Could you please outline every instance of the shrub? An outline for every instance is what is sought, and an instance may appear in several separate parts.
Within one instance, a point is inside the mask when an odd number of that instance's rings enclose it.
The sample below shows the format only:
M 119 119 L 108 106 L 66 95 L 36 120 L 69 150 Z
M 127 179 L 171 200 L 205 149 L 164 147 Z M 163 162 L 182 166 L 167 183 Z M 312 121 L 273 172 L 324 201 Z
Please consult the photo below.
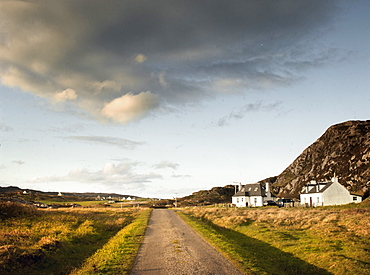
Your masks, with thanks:
M 38 214 L 38 210 L 35 207 L 18 203 L 14 202 L 0 202 L 0 219 L 3 220 L 14 217 L 25 216 L 34 216 Z

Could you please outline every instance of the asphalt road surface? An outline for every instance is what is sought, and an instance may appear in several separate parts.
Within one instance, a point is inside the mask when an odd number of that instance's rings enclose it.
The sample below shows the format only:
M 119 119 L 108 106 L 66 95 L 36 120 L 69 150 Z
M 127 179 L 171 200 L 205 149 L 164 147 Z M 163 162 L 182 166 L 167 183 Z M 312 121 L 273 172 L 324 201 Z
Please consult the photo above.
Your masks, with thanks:
M 238 275 L 243 274 L 238 270 L 225 258 L 189 227 L 173 210 L 161 209 L 155 209 L 152 213 L 143 243 L 140 249 L 133 269 L 130 275 L 153 274 L 169 275 L 172 274 L 177 275 L 181 274 L 185 275 L 200 274 L 204 275 L 211 274 L 217 274 Z

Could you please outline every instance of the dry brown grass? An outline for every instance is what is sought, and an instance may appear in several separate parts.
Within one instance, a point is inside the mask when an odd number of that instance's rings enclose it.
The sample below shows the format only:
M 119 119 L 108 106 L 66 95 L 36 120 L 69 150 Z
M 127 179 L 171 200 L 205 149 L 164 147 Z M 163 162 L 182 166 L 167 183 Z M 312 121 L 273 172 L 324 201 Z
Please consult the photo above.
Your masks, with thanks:
M 260 208 L 250 209 L 226 208 L 204 208 L 196 207 L 194 208 L 189 208 L 185 211 L 190 213 L 195 217 L 211 221 L 215 224 L 223 227 L 232 228 L 248 223 L 267 224 L 272 227 L 284 227 L 296 230 L 323 230 L 329 232 L 339 226 L 341 231 L 351 232 L 356 235 L 363 237 L 370 237 L 370 209 L 347 209 L 343 210 L 303 209 L 302 208 L 288 209 L 269 208 L 265 209 Z
M 11 203 L 0 203 L 0 207 L 2 220 L 0 224 L 0 274 L 52 274 L 57 269 L 59 273 L 63 270 L 64 274 L 80 263 L 88 256 L 103 245 L 107 240 L 132 221 L 139 210 L 136 208 L 113 208 L 109 209 L 103 208 L 74 208 L 46 209 L 38 210 L 32 207 Z M 39 265 L 48 266 L 49 271 L 38 269 Z
M 264 242 L 280 250 L 291 254 L 311 264 L 324 269 L 334 274 L 364 274 L 370 270 L 370 207 L 348 209 L 337 207 L 312 209 L 298 208 L 207 208 L 195 207 L 185 209 L 184 212 L 201 220 L 206 221 L 221 227 L 227 228 Z

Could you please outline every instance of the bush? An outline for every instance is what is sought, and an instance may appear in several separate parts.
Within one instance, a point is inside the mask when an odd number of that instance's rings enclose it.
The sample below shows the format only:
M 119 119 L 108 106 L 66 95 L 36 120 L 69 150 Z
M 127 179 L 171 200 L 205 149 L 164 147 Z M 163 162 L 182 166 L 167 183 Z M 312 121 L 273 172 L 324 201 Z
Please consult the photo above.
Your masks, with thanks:
M 25 216 L 34 216 L 38 214 L 38 210 L 35 207 L 22 204 L 14 202 L 0 202 L 0 219 L 3 220 L 14 217 Z

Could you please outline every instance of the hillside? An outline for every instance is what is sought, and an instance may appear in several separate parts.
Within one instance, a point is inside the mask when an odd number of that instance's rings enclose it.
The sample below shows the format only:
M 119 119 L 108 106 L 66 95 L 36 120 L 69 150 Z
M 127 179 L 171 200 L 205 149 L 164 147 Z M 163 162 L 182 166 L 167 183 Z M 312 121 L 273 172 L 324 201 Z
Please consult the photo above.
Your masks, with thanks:
M 339 178 L 339 182 L 345 186 L 352 193 L 368 197 L 370 189 L 370 120 L 364 121 L 349 121 L 334 125 L 328 128 L 326 132 L 310 146 L 301 153 L 280 175 L 273 179 L 271 187 L 274 192 L 279 196 L 292 197 L 298 197 L 301 190 L 305 184 L 311 180 L 328 180 L 336 174 Z
M 224 187 L 215 187 L 209 190 L 203 190 L 196 192 L 195 192 L 191 195 L 181 198 L 178 199 L 178 204 L 179 206 L 202 205 L 209 205 L 217 203 L 230 203 L 232 197 L 235 193 L 235 187 L 231 185 L 228 185 Z
M 64 192 L 62 193 L 63 197 L 76 197 L 77 200 L 89 200 L 99 198 L 114 198 L 119 199 L 123 197 L 139 198 L 140 197 L 129 195 L 124 195 L 113 193 L 94 193 L 88 192 L 82 193 Z M 23 192 L 35 196 L 40 196 L 38 197 L 47 196 L 58 196 L 59 192 L 46 192 L 37 190 L 27 189 L 23 189 L 15 186 L 1 187 L 0 185 L 0 194 L 22 194 Z

